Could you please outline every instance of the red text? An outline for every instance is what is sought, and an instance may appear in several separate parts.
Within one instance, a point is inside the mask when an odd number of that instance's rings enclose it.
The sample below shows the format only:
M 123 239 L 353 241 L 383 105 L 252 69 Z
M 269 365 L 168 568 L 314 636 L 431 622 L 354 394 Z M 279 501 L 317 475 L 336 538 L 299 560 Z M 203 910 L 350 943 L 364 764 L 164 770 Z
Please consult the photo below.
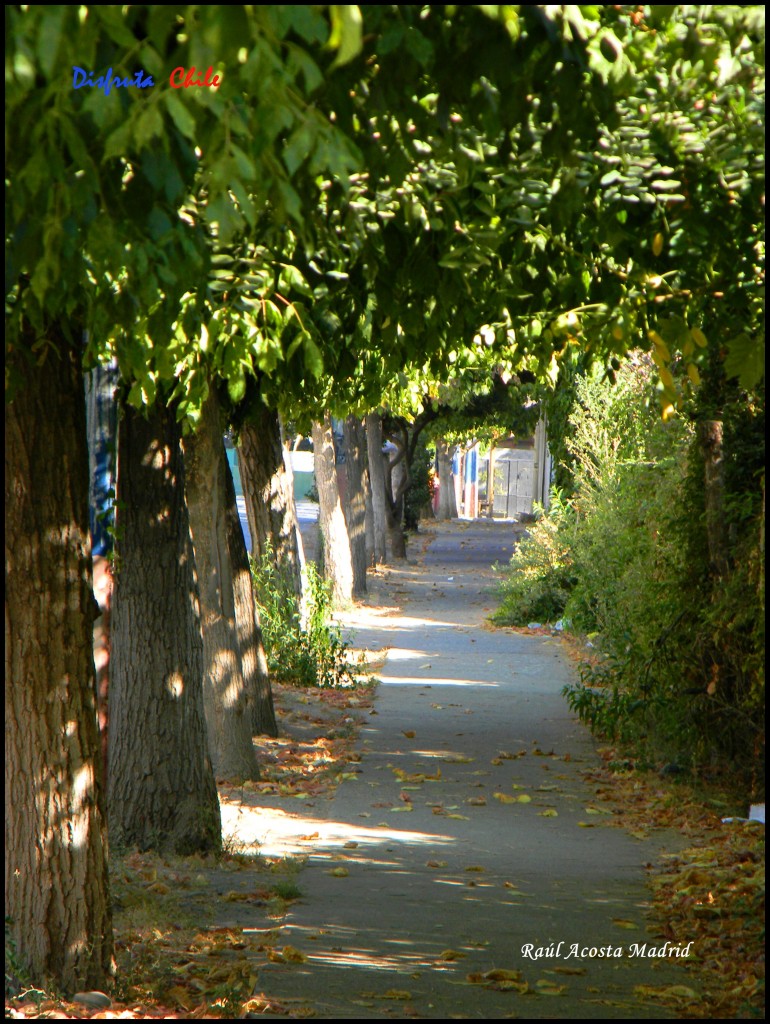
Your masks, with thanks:
M 170 76 L 170 84 L 172 88 L 207 87 L 217 87 L 220 83 L 220 79 L 219 75 L 213 75 L 213 68 L 209 67 L 202 81 L 196 77 L 196 68 L 194 66 L 187 70 L 183 67 L 179 67 L 174 69 Z

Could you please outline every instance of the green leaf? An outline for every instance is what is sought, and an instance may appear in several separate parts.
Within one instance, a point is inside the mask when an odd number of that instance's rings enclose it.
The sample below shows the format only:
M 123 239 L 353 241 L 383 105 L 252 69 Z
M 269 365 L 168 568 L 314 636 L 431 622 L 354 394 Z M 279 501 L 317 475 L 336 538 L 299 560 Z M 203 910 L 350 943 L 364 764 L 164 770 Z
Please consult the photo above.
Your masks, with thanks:
M 332 25 L 332 30 L 327 44 L 330 49 L 337 49 L 337 55 L 333 63 L 332 68 L 340 67 L 352 61 L 362 49 L 362 17 L 358 5 L 330 5 L 330 13 Z
M 757 385 L 764 377 L 765 366 L 764 343 L 757 338 L 753 338 L 745 333 L 741 333 L 727 343 L 728 353 L 724 362 L 725 372 L 728 377 L 737 377 L 742 387 L 750 389 Z
M 169 89 L 164 95 L 164 100 L 170 115 L 180 133 L 190 140 L 195 141 L 197 136 L 195 120 L 187 107 L 173 90 Z
M 237 404 L 243 400 L 246 390 L 246 376 L 243 367 L 239 365 L 234 376 L 232 376 L 228 379 L 227 386 L 228 394 L 232 403 Z
M 37 44 L 37 51 L 40 67 L 47 80 L 52 78 L 62 36 L 67 9 L 67 5 L 52 5 L 47 8 L 46 14 L 41 23 Z
M 320 379 L 323 373 L 323 356 L 318 346 L 309 334 L 305 333 L 303 336 L 303 341 L 305 365 L 308 370 L 316 379 Z
M 120 156 L 125 156 L 130 144 L 132 133 L 131 123 L 127 121 L 122 124 L 110 134 L 105 143 L 104 150 L 104 160 Z
M 155 138 L 164 136 L 164 124 L 157 103 L 150 103 L 138 118 L 134 128 L 134 135 L 138 148 L 142 148 Z

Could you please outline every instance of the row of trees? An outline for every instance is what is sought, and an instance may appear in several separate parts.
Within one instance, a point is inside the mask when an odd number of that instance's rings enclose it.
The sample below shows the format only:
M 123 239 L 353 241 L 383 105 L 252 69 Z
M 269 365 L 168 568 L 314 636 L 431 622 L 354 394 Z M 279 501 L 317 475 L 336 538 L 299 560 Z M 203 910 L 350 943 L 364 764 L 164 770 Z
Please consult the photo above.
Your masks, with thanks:
M 419 423 L 497 382 L 517 388 L 555 382 L 568 352 L 607 361 L 639 341 L 654 351 L 669 412 L 679 401 L 670 363 L 680 357 L 695 381 L 713 365 L 724 381 L 759 379 L 761 125 L 756 106 L 763 65 L 761 8 L 513 6 L 92 6 L 7 8 L 6 676 L 6 911 L 20 956 L 36 979 L 53 978 L 67 989 L 104 984 L 112 958 L 104 798 L 95 716 L 83 369 L 114 356 L 123 380 L 108 802 L 111 829 L 119 842 L 151 842 L 171 833 L 178 848 L 217 845 L 218 828 L 211 762 L 219 775 L 255 774 L 251 730 L 275 727 L 240 539 L 230 517 L 221 435 L 229 423 L 241 439 L 256 536 L 291 537 L 291 524 L 270 496 L 280 458 L 279 414 L 314 434 L 320 462 L 328 448 L 327 414 L 351 416 L 349 450 L 362 451 L 362 418 L 370 452 L 380 451 L 383 411 Z M 141 68 L 159 83 L 148 90 L 72 90 L 72 65 L 129 76 Z M 169 70 L 182 66 L 221 70 L 220 86 L 179 91 L 164 86 Z M 392 495 L 379 480 L 382 460 L 369 459 L 373 495 Z M 380 553 L 388 508 L 373 518 Z M 390 507 L 391 544 L 397 543 L 398 507 Z M 347 522 L 360 538 L 359 499 Z

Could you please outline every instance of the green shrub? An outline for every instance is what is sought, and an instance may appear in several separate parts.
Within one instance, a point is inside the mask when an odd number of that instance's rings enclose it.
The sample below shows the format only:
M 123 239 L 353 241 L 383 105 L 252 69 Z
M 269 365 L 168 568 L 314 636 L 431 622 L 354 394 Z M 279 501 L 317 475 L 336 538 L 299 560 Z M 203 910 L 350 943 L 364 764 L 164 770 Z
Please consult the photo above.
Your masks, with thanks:
M 500 625 L 525 625 L 533 620 L 548 622 L 561 617 L 574 582 L 574 574 L 570 546 L 575 519 L 571 503 L 565 502 L 559 492 L 555 492 L 547 516 L 540 508 L 537 520 L 528 531 L 528 535 L 518 544 L 500 585 L 501 606 L 492 618 Z
M 633 748 L 645 762 L 675 761 L 695 772 L 731 772 L 734 783 L 759 791 L 764 751 L 764 605 L 760 515 L 763 508 L 763 482 L 757 476 L 763 407 L 758 401 L 756 423 L 743 410 L 734 429 L 725 414 L 725 550 L 729 555 L 729 572 L 719 577 L 711 567 L 705 525 L 704 469 L 696 428 L 684 417 L 665 424 L 660 418 L 649 362 L 637 355 L 619 370 L 616 387 L 595 377 L 578 380 L 567 445 L 574 459 L 576 489 L 566 516 L 562 498 L 535 524 L 530 537 L 515 554 L 503 586 L 503 602 L 496 621 L 522 623 L 533 617 L 545 621 L 560 614 L 593 638 L 592 660 L 581 666 L 581 681 L 564 690 L 570 705 L 597 734 Z M 737 458 L 752 471 L 741 475 L 736 465 Z
M 404 525 L 406 530 L 415 532 L 418 528 L 420 519 L 431 507 L 432 493 L 430 479 L 431 457 L 424 440 L 421 436 L 416 446 L 410 470 L 410 478 L 409 485 L 404 496 Z
M 306 569 L 307 595 L 307 613 L 304 625 L 301 603 L 289 578 L 277 568 L 272 553 L 268 550 L 258 562 L 251 558 L 252 577 L 269 670 L 273 678 L 301 686 L 333 687 L 355 685 L 356 679 L 347 658 L 349 646 L 343 639 L 340 628 L 331 622 L 331 586 L 318 572 L 314 562 L 308 562 Z

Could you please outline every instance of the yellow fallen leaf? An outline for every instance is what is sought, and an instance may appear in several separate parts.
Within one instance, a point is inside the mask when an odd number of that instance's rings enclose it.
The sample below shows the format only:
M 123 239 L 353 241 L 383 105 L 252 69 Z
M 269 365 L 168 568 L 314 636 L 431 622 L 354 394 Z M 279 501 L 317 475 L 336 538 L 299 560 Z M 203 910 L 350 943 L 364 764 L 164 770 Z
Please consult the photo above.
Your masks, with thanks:
M 680 998 L 691 999 L 698 999 L 701 997 L 692 988 L 682 985 L 671 985 L 664 990 L 666 995 Z
M 563 995 L 567 990 L 567 986 L 558 984 L 545 979 L 540 979 L 535 982 L 535 987 L 538 993 L 542 995 Z
M 494 969 L 487 972 L 485 972 L 483 976 L 485 980 L 496 981 L 520 981 L 522 978 L 522 973 L 518 970 Z
M 475 758 L 458 755 L 452 755 L 442 758 L 445 763 L 456 764 L 472 763 L 475 759 Z
M 467 872 L 484 872 L 485 868 L 481 866 L 476 865 L 467 866 L 464 870 Z
M 578 967 L 566 967 L 558 966 L 553 968 L 553 972 L 565 975 L 584 975 L 588 972 L 586 968 Z
M 281 952 L 285 961 L 298 963 L 307 961 L 307 956 L 299 950 L 291 945 L 287 945 L 282 948 Z
M 500 792 L 495 792 L 493 795 L 495 799 L 496 799 L 502 803 L 511 804 L 516 802 L 516 798 Z
M 525 981 L 518 982 L 516 981 L 495 981 L 487 983 L 486 987 L 498 991 L 514 991 L 520 994 L 526 994 L 529 990 L 529 984 Z
M 476 798 L 471 798 L 466 801 L 467 804 L 475 806 L 484 806 L 488 803 L 485 797 L 474 797 Z
M 348 869 L 344 867 L 336 867 L 326 872 L 328 874 L 335 877 L 347 877 L 349 873 Z
M 586 822 L 580 821 L 579 823 L 578 821 L 578 826 L 582 828 L 591 828 L 595 827 L 595 823 L 591 822 Z
M 446 949 L 436 958 L 441 961 L 451 962 L 467 956 L 466 953 L 450 949 Z
M 629 930 L 636 930 L 638 926 L 632 921 L 625 919 L 612 919 L 612 922 L 615 926 Z
M 539 812 L 539 816 L 550 817 L 554 817 L 558 816 L 558 812 L 554 809 L 550 808 L 543 811 Z
M 407 738 L 414 738 L 416 734 L 414 730 L 402 730 L 402 734 Z
M 404 804 L 406 805 L 391 808 L 391 813 L 406 812 L 411 812 L 414 808 L 412 804 Z
M 531 802 L 532 798 L 527 794 L 522 794 L 516 797 L 516 801 L 520 803 L 527 803 Z
M 442 868 L 447 866 L 447 861 L 442 861 L 431 860 L 426 862 L 426 866 L 430 868 Z
M 448 818 L 458 820 L 471 820 L 467 816 L 455 813 L 451 813 L 446 815 Z
M 175 986 L 168 990 L 166 994 L 170 1001 L 177 1004 L 186 1010 L 190 1011 L 197 1001 L 196 997 L 188 990 L 181 986 Z
M 401 1000 L 407 1000 L 411 999 L 411 992 L 404 990 L 389 989 L 384 993 L 375 997 L 380 999 Z
M 682 985 L 660 986 L 638 985 L 634 987 L 634 994 L 646 997 L 675 997 L 692 1000 L 696 1000 L 701 997 L 692 989 L 686 986 Z
M 345 843 L 343 848 L 348 849 L 350 849 L 357 848 L 359 844 L 355 841 L 349 841 Z

